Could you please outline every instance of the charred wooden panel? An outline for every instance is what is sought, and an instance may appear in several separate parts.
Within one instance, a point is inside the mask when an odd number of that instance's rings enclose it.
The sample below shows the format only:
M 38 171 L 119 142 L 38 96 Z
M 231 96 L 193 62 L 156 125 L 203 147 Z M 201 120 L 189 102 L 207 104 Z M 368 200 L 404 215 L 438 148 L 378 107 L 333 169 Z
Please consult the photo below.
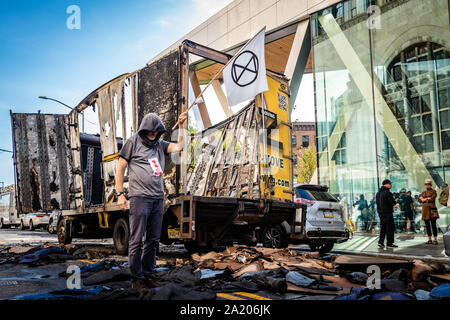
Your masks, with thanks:
M 61 115 L 27 114 L 11 114 L 14 133 L 15 166 L 18 186 L 17 191 L 19 203 L 18 208 L 19 213 L 27 213 L 40 210 L 49 211 L 59 209 L 70 209 L 70 194 L 69 185 L 72 181 L 71 158 L 68 128 L 68 121 L 67 116 Z
M 187 195 L 214 197 L 234 197 L 256 199 L 260 198 L 258 178 L 258 169 L 259 163 L 257 155 L 258 144 L 256 140 L 258 136 L 258 113 L 254 101 L 239 113 L 214 127 L 193 135 L 188 152 L 189 166 L 187 172 Z
M 103 89 L 99 93 L 99 99 L 97 100 L 100 129 L 100 136 L 102 155 L 104 159 L 102 166 L 103 169 L 105 201 L 108 202 L 113 197 L 115 188 L 115 178 L 118 161 L 118 158 L 110 160 L 105 160 L 106 157 L 114 156 L 120 151 L 117 142 L 117 122 L 118 114 L 123 107 L 122 104 L 122 97 L 124 82 L 124 80 L 120 80 Z
M 46 129 L 45 116 L 39 113 L 36 117 L 36 121 L 38 141 L 38 150 L 39 154 L 38 159 L 38 163 L 40 170 L 40 180 L 42 183 L 40 184 L 41 190 L 42 205 L 42 209 L 46 211 L 51 211 L 50 199 L 49 176 L 49 159 L 46 136 Z M 53 160 L 57 160 L 54 157 Z
M 171 141 L 172 130 L 171 129 L 177 121 L 177 108 L 179 68 L 179 54 L 177 50 L 176 52 L 172 53 L 139 71 L 138 78 L 138 108 L 137 112 L 138 118 L 138 123 L 140 124 L 145 115 L 149 113 L 154 113 L 160 116 L 167 130 L 162 139 Z M 174 165 L 167 157 L 165 172 L 170 173 Z
M 68 133 L 68 117 L 61 115 L 55 116 L 56 127 L 54 131 L 56 135 L 56 143 L 58 162 L 59 170 L 59 186 L 60 190 L 61 200 L 60 206 L 63 208 L 70 208 L 70 191 L 68 182 L 72 180 L 70 177 L 71 175 L 71 161 L 70 152 L 68 152 L 69 144 Z M 50 136 L 48 141 L 51 141 L 51 137 Z M 50 142 L 50 144 L 53 148 L 53 144 Z
M 70 194 L 70 198 L 71 208 L 76 209 L 78 213 L 83 213 L 84 209 L 84 195 L 82 174 L 81 163 L 81 153 L 80 132 L 79 128 L 78 119 L 79 114 L 78 111 L 74 110 L 69 115 L 66 122 L 68 126 L 66 130 L 68 139 L 67 145 L 70 146 L 70 150 L 67 150 L 70 155 L 68 158 L 72 160 L 70 160 L 70 170 L 71 177 L 69 185 Z
M 12 121 L 15 140 L 13 143 L 16 151 L 15 155 L 16 163 L 15 163 L 17 179 L 17 192 L 20 194 L 17 206 L 19 211 L 26 212 L 32 212 L 32 197 L 30 179 L 29 172 L 30 174 L 29 163 L 27 125 L 26 116 L 22 114 L 18 114 L 16 115 L 12 115 L 13 121 Z M 25 189 L 25 192 L 21 191 Z

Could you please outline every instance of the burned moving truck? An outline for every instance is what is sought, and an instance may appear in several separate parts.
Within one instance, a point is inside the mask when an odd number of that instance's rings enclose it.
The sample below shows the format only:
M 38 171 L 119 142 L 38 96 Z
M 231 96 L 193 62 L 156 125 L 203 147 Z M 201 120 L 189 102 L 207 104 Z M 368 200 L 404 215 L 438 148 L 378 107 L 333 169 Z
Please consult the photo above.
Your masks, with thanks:
M 282 75 L 267 71 L 269 90 L 234 112 L 227 104 L 220 77 L 212 77 L 231 59 L 230 55 L 185 40 L 178 49 L 137 71 L 119 76 L 92 92 L 68 115 L 26 114 L 11 113 L 16 176 L 17 208 L 20 213 L 57 210 L 62 212 L 57 228 L 58 240 L 62 243 L 69 243 L 73 237 L 113 237 L 117 253 L 127 254 L 129 232 L 128 213 L 118 209 L 115 187 L 115 176 L 119 152 L 124 141 L 136 132 L 143 117 L 149 113 L 158 113 L 168 130 L 162 138 L 168 141 L 177 141 L 179 135 L 183 135 L 184 151 L 166 160 L 164 182 L 166 194 L 165 211 L 161 241 L 167 244 L 181 240 L 189 251 L 226 245 L 235 242 L 253 244 L 260 242 L 269 247 L 286 247 L 295 228 L 296 211 L 305 209 L 294 202 L 293 181 L 293 159 L 288 81 Z M 216 107 L 222 108 L 226 120 L 211 126 L 207 105 L 209 101 L 204 96 L 195 108 L 201 124 L 195 124 L 191 117 L 179 129 L 172 131 L 180 113 L 188 109 L 191 101 L 201 93 L 201 87 L 210 83 L 216 94 Z M 96 115 L 89 120 L 96 121 L 97 133 L 80 132 L 80 120 L 86 111 Z M 129 182 L 125 176 L 124 187 L 126 191 Z

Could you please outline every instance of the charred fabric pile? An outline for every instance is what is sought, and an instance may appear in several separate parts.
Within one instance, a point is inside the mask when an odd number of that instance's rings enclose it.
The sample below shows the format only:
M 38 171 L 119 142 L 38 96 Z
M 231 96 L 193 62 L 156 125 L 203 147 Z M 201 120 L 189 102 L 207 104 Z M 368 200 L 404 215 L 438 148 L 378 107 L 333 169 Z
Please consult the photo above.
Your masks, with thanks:
M 417 300 L 450 299 L 450 265 L 441 263 L 429 263 L 419 260 L 405 260 L 387 259 L 359 256 L 335 255 L 321 255 L 317 253 L 306 253 L 288 249 L 275 249 L 241 246 L 229 247 L 223 252 L 187 255 L 160 253 L 157 262 L 157 279 L 161 286 L 142 293 L 131 288 L 129 271 L 127 262 L 113 255 L 113 249 L 101 246 L 78 246 L 73 245 L 59 246 L 46 245 L 37 247 L 5 247 L 0 250 L 0 264 L 22 263 L 31 267 L 69 260 L 91 259 L 90 264 L 80 265 L 80 270 L 83 289 L 64 290 L 35 295 L 21 296 L 23 300 L 49 299 L 128 300 L 212 300 L 220 298 L 222 294 L 238 292 L 259 293 L 271 299 L 317 299 L 340 300 Z M 376 265 L 381 269 L 380 289 L 367 289 L 370 275 L 366 274 L 367 266 Z M 62 272 L 59 277 L 69 277 L 70 273 Z
M 23 245 L 5 246 L 0 247 L 0 265 L 9 264 L 23 264 L 30 267 L 34 267 L 73 260 L 86 259 L 102 259 L 115 254 L 114 248 L 101 245 L 75 245 L 71 244 L 67 245 L 58 245 L 47 243 L 47 244 L 36 246 Z

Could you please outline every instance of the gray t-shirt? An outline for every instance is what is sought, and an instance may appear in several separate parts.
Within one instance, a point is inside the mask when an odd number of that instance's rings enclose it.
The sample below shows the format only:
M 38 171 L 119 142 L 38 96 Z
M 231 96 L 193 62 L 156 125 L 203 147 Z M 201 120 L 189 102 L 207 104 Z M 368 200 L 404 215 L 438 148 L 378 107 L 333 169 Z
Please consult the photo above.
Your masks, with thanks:
M 125 159 L 128 163 L 128 172 L 129 184 L 128 197 L 143 197 L 155 199 L 164 199 L 164 193 L 163 174 L 165 166 L 165 154 L 167 154 L 167 149 L 170 143 L 160 139 L 154 146 L 150 148 L 142 144 L 137 133 L 127 140 L 120 151 L 119 156 Z

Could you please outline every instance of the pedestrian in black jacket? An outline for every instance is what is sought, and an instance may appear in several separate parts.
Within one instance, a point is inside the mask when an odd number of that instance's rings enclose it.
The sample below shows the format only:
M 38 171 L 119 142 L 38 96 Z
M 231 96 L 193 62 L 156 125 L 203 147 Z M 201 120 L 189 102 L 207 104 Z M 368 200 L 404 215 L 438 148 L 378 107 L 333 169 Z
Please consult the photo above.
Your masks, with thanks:
M 397 204 L 390 190 L 392 187 L 392 183 L 388 180 L 384 180 L 383 185 L 380 189 L 376 195 L 377 210 L 380 218 L 380 231 L 379 242 L 378 246 L 381 248 L 384 248 L 384 242 L 385 236 L 387 239 L 387 248 L 395 248 L 399 247 L 394 244 L 394 237 L 395 227 L 393 215 L 394 207 Z

